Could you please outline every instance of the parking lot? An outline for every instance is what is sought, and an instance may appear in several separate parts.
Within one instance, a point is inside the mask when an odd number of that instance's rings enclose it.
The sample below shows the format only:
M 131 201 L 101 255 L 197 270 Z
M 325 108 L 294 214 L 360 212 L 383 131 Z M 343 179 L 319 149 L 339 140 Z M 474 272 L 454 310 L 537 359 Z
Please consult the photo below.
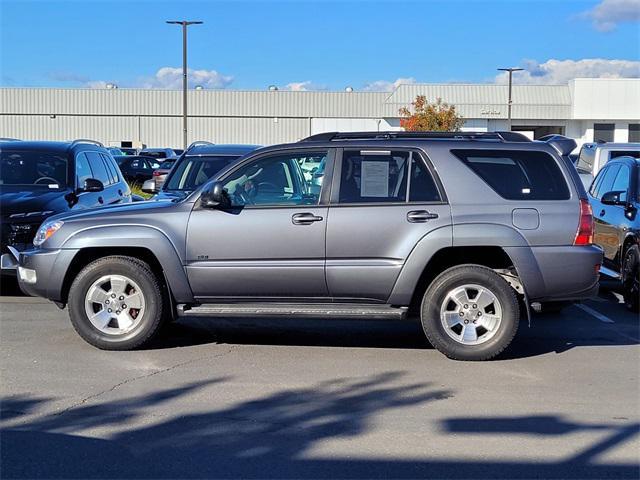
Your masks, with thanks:
M 623 309 L 610 285 L 605 284 L 598 299 L 566 309 L 561 315 L 536 315 L 530 328 L 525 320 L 513 345 L 496 361 L 476 363 L 450 361 L 427 344 L 416 322 L 321 320 L 219 320 L 183 319 L 172 325 L 151 350 L 118 353 L 95 350 L 77 337 L 65 313 L 42 299 L 6 295 L 0 299 L 2 360 L 2 478 L 15 477 L 299 477 L 596 478 L 638 478 L 640 445 L 639 318 Z

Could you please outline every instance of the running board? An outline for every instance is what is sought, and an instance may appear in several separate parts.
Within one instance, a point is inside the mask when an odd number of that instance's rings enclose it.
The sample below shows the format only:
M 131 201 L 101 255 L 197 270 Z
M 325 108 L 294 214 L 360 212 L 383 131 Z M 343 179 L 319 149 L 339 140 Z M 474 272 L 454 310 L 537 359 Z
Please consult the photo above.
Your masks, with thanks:
M 388 305 L 338 304 L 306 304 L 264 304 L 248 304 L 206 304 L 192 307 L 182 304 L 177 306 L 178 316 L 220 317 L 277 316 L 313 317 L 332 317 L 339 318 L 347 317 L 403 319 L 407 312 L 407 307 L 395 307 Z
M 608 268 L 601 266 L 599 270 L 599 272 L 608 276 L 614 279 L 619 279 L 621 278 L 620 274 Z

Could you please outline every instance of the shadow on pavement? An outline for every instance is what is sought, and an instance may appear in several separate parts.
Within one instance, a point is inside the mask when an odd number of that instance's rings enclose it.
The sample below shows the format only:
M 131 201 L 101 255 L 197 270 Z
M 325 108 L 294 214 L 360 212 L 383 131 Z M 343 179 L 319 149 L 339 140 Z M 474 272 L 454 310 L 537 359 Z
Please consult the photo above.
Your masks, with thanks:
M 332 439 L 352 440 L 374 429 L 377 415 L 389 410 L 419 405 L 425 410 L 425 422 L 429 421 L 429 406 L 437 401 L 446 401 L 452 393 L 429 384 L 393 385 L 403 374 L 396 372 L 359 380 L 339 379 L 306 388 L 283 390 L 217 410 L 154 418 L 152 422 L 137 426 L 135 421 L 155 405 L 207 387 L 224 379 L 156 392 L 118 401 L 85 405 L 23 422 L 20 426 L 0 430 L 2 478 L 335 478 L 541 478 L 638 478 L 639 465 L 594 463 L 594 457 L 637 434 L 637 424 L 618 427 L 572 423 L 553 416 L 488 419 L 467 418 L 449 419 L 444 422 L 445 433 L 453 435 L 463 444 L 465 433 L 529 434 L 538 437 L 561 435 L 584 429 L 612 430 L 613 435 L 571 458 L 556 462 L 532 461 L 469 460 L 461 453 L 452 452 L 451 458 L 404 459 L 364 457 L 350 458 L 349 453 L 335 457 L 309 452 L 315 447 Z M 117 431 L 104 438 L 83 436 L 77 432 L 84 429 L 94 432 L 99 427 L 116 427 Z M 215 388 L 207 390 L 215 396 Z

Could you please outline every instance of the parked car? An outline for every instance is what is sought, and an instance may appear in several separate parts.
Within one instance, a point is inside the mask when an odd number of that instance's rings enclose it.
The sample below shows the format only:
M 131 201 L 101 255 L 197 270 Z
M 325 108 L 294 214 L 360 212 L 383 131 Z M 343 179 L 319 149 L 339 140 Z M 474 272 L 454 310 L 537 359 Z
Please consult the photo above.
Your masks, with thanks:
M 177 157 L 176 153 L 172 149 L 168 148 L 145 148 L 140 151 L 138 155 L 142 156 L 151 157 L 157 159 L 162 159 L 173 158 Z
M 629 156 L 621 156 L 608 162 L 599 172 L 589 191 L 589 198 L 594 211 L 595 227 L 594 241 L 604 249 L 604 263 L 600 271 L 608 276 L 621 281 L 626 306 L 633 311 L 638 312 L 640 297 L 640 280 L 639 276 L 640 254 L 640 217 L 638 213 L 640 206 L 640 159 Z
M 176 162 L 178 158 L 169 158 L 171 159 L 166 159 L 153 171 L 152 176 L 156 189 L 159 190 L 165 182 L 167 176 Z
M 186 154 L 182 155 L 173 166 L 161 188 L 157 188 L 154 180 L 147 181 L 143 186 L 143 192 L 158 194 L 153 197 L 154 200 L 181 199 L 191 193 L 221 170 L 259 147 L 255 145 L 216 145 L 206 142 L 196 142 L 187 149 Z
M 124 177 L 128 182 L 142 185 L 145 181 L 152 178 L 154 170 L 160 167 L 159 161 L 152 157 L 136 156 L 128 156 L 124 156 L 116 157 L 116 160 L 121 170 Z
M 581 178 L 586 189 L 588 190 L 594 178 L 607 162 L 618 157 L 625 156 L 631 156 L 636 158 L 640 158 L 640 143 L 601 143 L 586 143 L 581 147 L 577 162 L 575 164 Z
M 530 303 L 586 299 L 597 292 L 602 250 L 592 244 L 593 220 L 587 196 L 576 171 L 565 156 L 575 147 L 575 142 L 536 142 L 514 133 L 368 132 L 318 134 L 299 142 L 259 149 L 225 168 L 180 202 L 143 202 L 98 213 L 58 215 L 41 226 L 32 249 L 20 255 L 20 286 L 27 292 L 49 298 L 62 307 L 68 305 L 70 320 L 81 337 L 99 349 L 126 350 L 149 343 L 166 319 L 182 316 L 293 316 L 401 318 L 413 313 L 419 315 L 427 338 L 439 350 L 453 359 L 484 360 L 500 354 L 510 343 L 517 331 L 521 311 L 528 312 Z M 300 167 L 300 158 L 323 156 L 326 166 L 321 190 L 314 194 Z
M 41 223 L 53 215 L 64 212 L 73 212 L 104 205 L 127 203 L 131 202 L 131 192 L 114 160 L 99 143 L 86 140 L 78 140 L 71 142 L 13 141 L 2 142 L 0 150 L 0 199 L 1 229 L 1 274 L 16 275 L 14 256 L 9 253 L 10 247 L 19 251 L 32 246 L 32 241 Z
M 182 149 L 176 149 L 174 148 L 173 150 L 176 156 L 179 156 L 183 154 L 184 152 L 184 150 Z
M 117 147 L 105 147 L 108 152 L 113 156 L 115 157 L 118 156 L 122 156 L 126 154 L 119 148 Z
M 120 149 L 123 153 L 125 155 L 138 155 L 139 150 L 136 148 L 121 147 Z

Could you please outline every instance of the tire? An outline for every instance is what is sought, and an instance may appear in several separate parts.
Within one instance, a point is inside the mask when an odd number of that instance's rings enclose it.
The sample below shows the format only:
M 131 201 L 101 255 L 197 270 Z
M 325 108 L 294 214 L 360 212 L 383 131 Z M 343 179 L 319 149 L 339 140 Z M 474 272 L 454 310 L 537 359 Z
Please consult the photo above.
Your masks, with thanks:
M 424 295 L 421 307 L 421 321 L 425 334 L 432 345 L 450 359 L 474 361 L 488 360 L 500 354 L 511 342 L 517 332 L 520 314 L 518 299 L 514 291 L 505 280 L 492 270 L 481 265 L 460 265 L 446 270 L 435 279 L 427 289 Z M 445 327 L 443 316 L 447 318 L 449 326 Z M 450 299 L 457 297 L 456 302 Z M 486 303 L 491 298 L 492 303 Z M 474 331 L 476 338 L 473 342 Z
M 622 285 L 624 301 L 627 308 L 636 313 L 640 311 L 640 250 L 638 245 L 633 245 L 626 250 L 623 257 L 622 278 Z
M 136 258 L 124 256 L 107 256 L 94 261 L 84 268 L 77 276 L 71 286 L 68 299 L 69 317 L 75 330 L 88 343 L 102 350 L 130 350 L 146 346 L 159 331 L 167 312 L 169 305 L 163 286 L 148 264 Z M 132 305 L 126 306 L 127 300 Z

